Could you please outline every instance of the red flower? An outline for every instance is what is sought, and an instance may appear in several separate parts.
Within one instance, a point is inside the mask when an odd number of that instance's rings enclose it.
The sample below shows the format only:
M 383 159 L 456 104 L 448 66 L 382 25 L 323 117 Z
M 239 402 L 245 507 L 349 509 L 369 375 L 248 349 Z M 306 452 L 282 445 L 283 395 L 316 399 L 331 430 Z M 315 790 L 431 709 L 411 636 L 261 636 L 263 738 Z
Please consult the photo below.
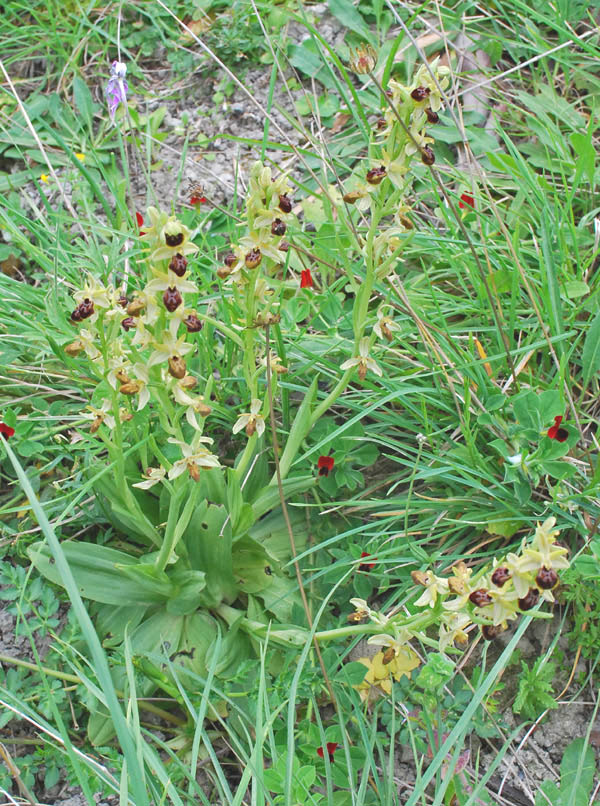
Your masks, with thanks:
M 13 436 L 15 432 L 15 430 L 11 427 L 3 423 L 0 423 L 0 434 L 1 434 L 7 439 Z
M 201 204 L 205 204 L 207 201 L 206 197 L 202 196 L 192 195 L 190 199 L 190 204 L 192 205 Z
M 314 286 L 313 280 L 310 269 L 305 269 L 301 271 L 301 279 L 300 288 L 313 288 Z
M 330 764 L 334 762 L 334 753 L 337 747 L 338 747 L 338 743 L 332 742 L 327 742 L 326 746 L 329 757 Z M 322 758 L 324 758 L 324 751 L 322 746 L 317 749 L 317 754 Z
M 474 209 L 474 201 L 473 197 L 469 194 L 465 192 L 461 195 L 459 203 L 459 208 L 464 209 L 467 205 Z
M 141 228 L 144 224 L 144 219 L 142 214 L 138 212 L 136 212 L 136 219 L 139 231 L 139 235 L 142 236 L 146 233 L 141 230 Z
M 334 458 L 331 456 L 320 456 L 318 460 L 318 476 L 328 476 L 330 472 L 334 466 Z
M 565 442 L 569 435 L 568 432 L 565 428 L 561 428 L 560 425 L 564 417 L 559 415 L 554 418 L 555 424 L 548 430 L 547 435 L 550 439 L 555 439 L 559 442 Z
M 359 564 L 358 569 L 358 571 L 368 571 L 374 567 L 376 563 L 372 562 L 374 563 L 363 563 Z M 365 557 L 369 557 L 372 556 L 368 553 L 364 552 L 361 553 L 361 558 Z

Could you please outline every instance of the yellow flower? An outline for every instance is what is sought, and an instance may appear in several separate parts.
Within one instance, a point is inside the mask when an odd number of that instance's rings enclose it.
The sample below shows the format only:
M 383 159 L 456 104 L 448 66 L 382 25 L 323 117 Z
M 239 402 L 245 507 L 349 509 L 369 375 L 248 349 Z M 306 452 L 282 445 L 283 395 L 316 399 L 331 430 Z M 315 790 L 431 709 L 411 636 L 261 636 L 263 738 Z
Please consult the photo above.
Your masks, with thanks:
M 83 163 L 84 161 L 85 163 L 85 154 L 81 152 L 76 152 L 74 155 L 76 159 Z
M 40 181 L 47 184 L 48 182 L 49 184 L 49 175 L 47 174 L 42 174 L 40 177 Z
M 379 652 L 371 659 L 366 657 L 360 658 L 356 661 L 366 666 L 368 670 L 362 682 L 356 688 L 363 701 L 377 698 L 383 692 L 390 695 L 392 686 L 392 677 L 398 682 L 403 675 L 407 675 L 420 664 L 420 660 L 414 651 L 408 646 L 402 646 L 392 661 L 386 664 L 384 662 L 384 652 Z

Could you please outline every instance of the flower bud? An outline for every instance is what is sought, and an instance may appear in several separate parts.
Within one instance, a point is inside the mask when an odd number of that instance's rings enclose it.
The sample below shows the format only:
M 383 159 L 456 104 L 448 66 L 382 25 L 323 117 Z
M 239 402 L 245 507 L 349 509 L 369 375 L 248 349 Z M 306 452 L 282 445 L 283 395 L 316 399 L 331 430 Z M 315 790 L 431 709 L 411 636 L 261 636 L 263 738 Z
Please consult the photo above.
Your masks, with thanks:
M 491 579 L 492 583 L 498 587 L 503 587 L 506 582 L 511 578 L 511 575 L 508 568 L 504 567 L 497 567 L 491 575 Z
M 435 164 L 435 154 L 430 146 L 427 145 L 422 148 L 421 153 L 421 159 L 424 164 L 429 166 Z
M 177 356 L 172 356 L 168 358 L 169 374 L 173 377 L 178 379 L 182 379 L 185 377 L 187 370 L 185 362 L 181 357 Z
M 350 191 L 343 196 L 343 201 L 350 205 L 354 204 L 361 198 L 363 194 L 358 191 Z
M 174 312 L 179 306 L 183 301 L 180 293 L 176 287 L 170 287 L 165 290 L 163 297 L 163 302 L 166 308 L 170 312 Z
M 189 390 L 194 389 L 197 385 L 197 379 L 190 375 L 186 375 L 180 382 L 180 387 Z
M 417 102 L 421 102 L 425 100 L 429 97 L 430 93 L 431 92 L 429 88 L 421 86 L 414 89 L 410 94 L 412 99 Z
M 352 54 L 349 63 L 350 69 L 357 74 L 361 75 L 371 73 L 374 69 L 377 62 L 377 54 L 374 48 L 370 45 L 363 45 Z
M 518 599 L 518 606 L 522 611 L 526 611 L 531 609 L 537 604 L 539 597 L 539 591 L 535 588 L 530 588 L 528 592 L 525 597 Z
M 502 627 L 499 625 L 482 625 L 481 630 L 482 635 L 485 640 L 490 641 L 494 640 L 502 631 Z
M 140 299 L 135 299 L 127 306 L 127 312 L 130 316 L 137 317 L 143 311 L 146 306 L 145 302 Z
M 368 171 L 366 176 L 366 180 L 369 184 L 374 185 L 379 185 L 386 176 L 387 172 L 386 168 L 383 165 L 378 168 L 374 168 Z
M 126 308 L 128 304 L 128 299 L 126 295 L 123 294 L 119 296 L 118 303 L 120 307 Z
M 286 225 L 280 218 L 276 218 L 273 222 L 271 228 L 271 233 L 275 236 L 279 237 L 284 235 L 287 229 Z
M 558 574 L 554 569 L 543 566 L 539 571 L 536 577 L 536 584 L 543 590 L 548 590 L 554 588 L 558 582 Z
M 134 381 L 132 382 L 125 383 L 120 386 L 119 391 L 122 394 L 129 396 L 139 393 L 140 388 L 139 384 Z
M 226 279 L 232 272 L 232 271 L 229 267 L 225 265 L 226 266 L 220 266 L 217 270 L 217 276 L 221 279 Z
M 423 571 L 413 570 L 411 573 L 411 577 L 414 583 L 421 586 L 426 587 L 428 586 L 429 582 L 427 575 Z
M 176 253 L 172 258 L 169 264 L 169 269 L 175 273 L 179 277 L 183 277 L 187 269 L 187 260 L 182 254 Z
M 66 353 L 71 356 L 77 356 L 84 348 L 84 347 L 81 341 L 77 340 L 68 345 L 64 348 Z
M 387 665 L 393 661 L 396 655 L 394 647 L 389 646 L 385 651 L 382 658 L 382 664 Z
M 183 320 L 184 323 L 189 333 L 199 332 L 203 326 L 203 322 L 199 320 L 195 314 L 191 314 Z
M 290 213 L 292 210 L 292 202 L 286 194 L 279 194 L 279 209 L 284 213 Z
M 482 588 L 474 591 L 470 594 L 469 599 L 472 603 L 478 607 L 483 607 L 488 606 L 492 604 L 493 600 L 488 591 Z
M 260 249 L 255 248 L 245 255 L 245 264 L 248 269 L 252 269 L 256 268 L 260 264 L 262 259 L 262 255 Z
M 127 331 L 131 329 L 136 327 L 136 323 L 134 318 L 132 317 L 127 317 L 121 321 L 121 324 L 125 331 Z
M 237 260 L 236 256 L 234 252 L 230 251 L 230 252 L 226 254 L 224 258 L 224 262 L 227 267 L 231 267 L 235 264 Z
M 430 108 L 426 108 L 425 113 L 430 124 L 435 124 L 439 123 L 439 115 Z

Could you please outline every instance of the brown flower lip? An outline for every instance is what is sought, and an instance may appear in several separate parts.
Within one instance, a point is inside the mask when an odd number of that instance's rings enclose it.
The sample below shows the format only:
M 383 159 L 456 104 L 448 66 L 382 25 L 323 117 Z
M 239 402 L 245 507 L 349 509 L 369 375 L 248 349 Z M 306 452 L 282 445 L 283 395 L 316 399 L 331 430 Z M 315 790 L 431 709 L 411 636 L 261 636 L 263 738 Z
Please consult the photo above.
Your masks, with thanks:
M 169 374 L 177 379 L 181 379 L 185 377 L 187 371 L 186 366 L 184 361 L 181 357 L 177 356 L 172 356 L 168 358 Z
M 174 235 L 169 234 L 165 232 L 165 239 L 166 245 L 173 248 L 182 244 L 184 239 L 184 234 L 181 232 Z
M 486 589 L 479 589 L 474 591 L 470 594 L 469 599 L 473 604 L 479 607 L 483 607 L 488 606 L 492 604 L 493 600 L 491 596 Z
M 410 94 L 412 99 L 418 102 L 422 102 L 428 98 L 431 92 L 429 88 L 421 86 L 414 89 Z
M 128 300 L 127 296 L 122 294 L 118 299 L 118 303 L 121 307 L 126 308 L 128 304 Z
M 358 191 L 350 191 L 343 196 L 343 201 L 348 204 L 355 204 L 363 195 Z
M 284 213 L 290 213 L 292 209 L 292 202 L 286 194 L 280 194 L 279 197 L 279 209 Z
M 366 177 L 366 181 L 370 184 L 375 185 L 379 185 L 387 174 L 386 168 L 383 165 L 378 168 L 374 168 L 368 171 Z
M 248 269 L 252 269 L 256 268 L 260 264 L 262 259 L 262 255 L 260 249 L 256 248 L 251 250 L 246 254 L 245 259 L 245 264 Z
M 434 124 L 440 123 L 439 122 L 439 115 L 431 109 L 426 107 L 425 112 L 429 123 Z
M 490 641 L 494 640 L 502 631 L 501 626 L 497 625 L 482 625 L 481 630 L 483 636 L 485 640 Z
M 271 233 L 276 236 L 283 236 L 285 233 L 287 228 L 285 223 L 279 218 L 276 218 L 273 222 L 271 228 Z
M 518 600 L 518 606 L 522 611 L 526 611 L 532 609 L 537 603 L 539 599 L 539 591 L 535 588 L 530 588 L 526 596 Z
M 491 580 L 496 587 L 501 587 L 512 577 L 507 567 L 497 567 L 494 571 L 491 577 Z
M 170 287 L 165 290 L 163 297 L 163 302 L 166 308 L 170 312 L 174 312 L 181 304 L 183 300 L 180 293 L 176 287 Z
M 199 332 L 203 326 L 203 322 L 199 320 L 195 314 L 191 314 L 183 320 L 188 332 Z
M 231 267 L 235 264 L 236 260 L 236 256 L 234 252 L 230 251 L 225 255 L 224 259 L 224 263 L 227 267 Z
M 136 327 L 136 323 L 134 318 L 132 317 L 127 317 L 121 321 L 121 324 L 125 331 L 129 331 L 128 330 Z
M 422 148 L 421 155 L 422 162 L 426 165 L 433 165 L 435 162 L 435 154 L 430 146 L 427 145 Z
M 169 264 L 169 269 L 175 273 L 179 277 L 183 277 L 186 271 L 187 267 L 187 260 L 184 256 L 179 253 L 176 253 L 171 260 Z
M 554 569 L 543 566 L 539 571 L 536 577 L 536 584 L 543 590 L 548 590 L 554 588 L 558 582 L 558 574 Z
M 71 321 L 78 322 L 91 316 L 94 312 L 94 304 L 89 298 L 85 298 L 83 302 L 78 305 L 71 314 Z

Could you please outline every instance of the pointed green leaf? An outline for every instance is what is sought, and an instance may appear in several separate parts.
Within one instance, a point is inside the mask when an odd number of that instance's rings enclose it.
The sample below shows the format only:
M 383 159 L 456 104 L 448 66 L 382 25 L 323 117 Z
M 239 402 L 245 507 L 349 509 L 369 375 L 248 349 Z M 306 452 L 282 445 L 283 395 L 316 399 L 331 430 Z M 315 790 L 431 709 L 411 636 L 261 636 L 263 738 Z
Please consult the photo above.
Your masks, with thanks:
M 99 602 L 116 605 L 145 605 L 162 602 L 168 598 L 171 588 L 171 583 L 152 578 L 149 574 L 132 570 L 140 565 L 139 560 L 124 553 L 104 546 L 84 542 L 80 543 L 64 543 L 62 547 L 81 596 Z M 55 565 L 49 549 L 44 543 L 39 542 L 29 547 L 28 552 L 31 561 L 42 574 L 55 583 L 64 587 L 63 581 Z
M 589 329 L 586 335 L 582 353 L 582 359 L 583 377 L 584 385 L 587 385 L 592 376 L 596 374 L 600 369 L 600 313 L 597 313 L 593 320 Z

